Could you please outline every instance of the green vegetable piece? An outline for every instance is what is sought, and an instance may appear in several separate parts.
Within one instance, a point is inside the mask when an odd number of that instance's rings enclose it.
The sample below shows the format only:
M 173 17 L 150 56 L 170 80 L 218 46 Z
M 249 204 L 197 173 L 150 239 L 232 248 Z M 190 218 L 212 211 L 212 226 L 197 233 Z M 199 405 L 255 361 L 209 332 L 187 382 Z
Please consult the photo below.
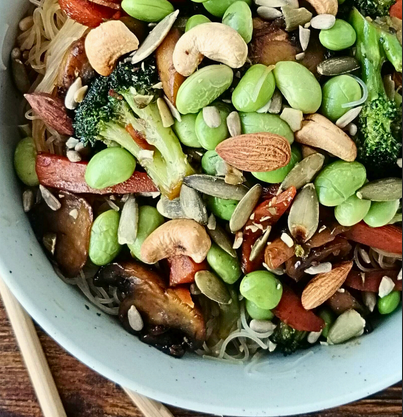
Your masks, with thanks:
M 232 98 L 233 104 L 238 111 L 249 113 L 251 112 L 255 112 L 267 104 L 272 97 L 276 88 L 275 79 L 273 73 L 273 69 L 264 65 L 258 64 L 251 67 L 242 78 L 233 93 Z
M 219 275 L 224 282 L 231 285 L 236 283 L 242 275 L 242 271 L 238 259 L 231 256 L 217 245 L 214 243 L 211 248 L 207 256 L 207 261 L 212 269 Z
M 288 124 L 278 116 L 270 114 L 248 113 L 240 113 L 241 122 L 242 126 L 242 134 L 249 134 L 265 132 L 277 134 L 284 137 L 288 140 L 291 145 L 294 141 L 294 134 Z
M 185 30 L 187 32 L 199 25 L 206 23 L 210 23 L 212 21 L 207 17 L 203 15 L 199 14 L 190 17 L 187 22 Z
M 361 200 L 355 195 L 353 195 L 343 203 L 335 208 L 335 216 L 338 222 L 343 226 L 350 227 L 355 225 L 361 222 L 367 215 L 371 207 L 371 202 L 366 200 Z
M 319 37 L 321 44 L 326 48 L 332 51 L 340 51 L 352 47 L 355 43 L 357 39 L 357 35 L 353 27 L 347 22 L 341 19 L 337 19 L 335 25 L 330 29 L 325 30 L 321 30 Z
M 323 328 L 322 336 L 327 339 L 331 328 L 336 320 L 336 317 L 334 313 L 330 310 L 326 308 L 322 310 L 321 310 L 319 314 L 320 317 L 324 320 L 325 324 L 326 324 L 324 330 Z
M 223 24 L 231 27 L 237 31 L 242 37 L 246 43 L 250 43 L 252 39 L 253 33 L 253 21 L 251 9 L 247 3 L 243 1 L 238 1 L 229 6 L 224 15 L 223 20 Z
M 248 300 L 254 303 L 258 307 L 265 310 L 271 310 L 277 307 L 281 300 L 283 293 L 283 288 L 281 282 L 277 279 L 275 275 L 267 271 L 256 271 L 245 276 L 241 283 L 240 290 L 241 294 Z
M 237 2 L 237 0 L 209 0 L 205 1 L 195 1 L 197 2 L 201 2 L 204 6 L 208 12 L 217 17 L 218 17 L 222 18 L 226 11 L 233 3 Z M 250 6 L 252 4 L 252 0 L 242 0 Z
M 302 159 L 302 155 L 300 150 L 298 146 L 293 146 L 292 149 L 291 161 L 288 165 L 284 167 L 270 172 L 266 172 L 252 173 L 254 177 L 264 182 L 274 184 L 282 183 L 289 173 Z
M 322 90 L 320 84 L 312 73 L 305 67 L 299 63 L 287 61 L 277 63 L 274 72 L 277 86 L 292 108 L 296 109 L 308 114 L 317 112 L 321 105 L 322 101 Z
M 118 231 L 120 219 L 120 214 L 114 210 L 110 210 L 100 215 L 95 221 L 92 227 L 90 240 L 89 257 L 93 263 L 98 266 L 103 266 L 112 262 L 120 252 L 121 247 L 118 242 Z
M 385 226 L 389 224 L 393 219 L 397 213 L 399 209 L 400 203 L 400 199 L 395 201 L 385 202 L 373 202 L 369 211 L 363 220 L 371 227 L 376 228 Z
M 203 114 L 202 110 L 197 117 L 196 122 L 195 128 L 197 137 L 202 147 L 207 150 L 215 150 L 219 144 L 230 136 L 227 125 L 226 120 L 231 112 L 231 107 L 223 103 L 213 103 L 212 106 L 216 106 L 219 111 L 221 119 L 221 123 L 219 127 L 215 128 L 210 128 L 206 123 Z
M 123 0 L 121 4 L 123 10 L 132 17 L 137 19 L 143 21 L 151 23 L 155 22 L 159 22 L 169 15 L 175 11 L 174 7 L 169 1 L 165 0 Z
M 335 207 L 340 205 L 353 195 L 364 185 L 367 177 L 365 167 L 361 164 L 357 162 L 352 162 L 338 161 L 329 165 L 320 173 L 316 179 L 315 184 L 317 190 L 320 203 L 327 207 Z
M 389 315 L 396 311 L 399 306 L 401 302 L 401 292 L 395 291 L 383 298 L 378 300 L 378 309 L 381 315 Z
M 14 158 L 14 164 L 15 170 L 19 178 L 25 185 L 33 187 L 39 185 L 39 180 L 36 171 L 36 160 L 37 152 L 33 137 L 28 137 L 23 139 L 19 142 L 15 151 Z
M 232 69 L 224 65 L 212 65 L 203 68 L 192 75 L 182 84 L 178 92 L 177 99 L 177 108 L 180 113 L 185 115 L 191 113 L 198 113 L 199 111 L 213 102 L 225 92 L 232 84 L 234 75 Z
M 201 145 L 196 135 L 195 127 L 197 115 L 193 114 L 183 115 L 181 121 L 175 120 L 175 123 L 173 127 L 174 130 L 182 144 L 188 147 L 197 148 L 201 148 Z
M 226 164 L 224 160 L 218 155 L 216 151 L 209 151 L 204 154 L 201 163 L 203 172 L 209 175 L 214 176 L 219 176 L 223 174 Z
M 223 220 L 230 221 L 233 213 L 239 202 L 235 200 L 227 200 L 215 197 L 207 196 L 207 206 L 210 212 L 214 214 L 217 217 Z
M 95 155 L 90 161 L 87 167 L 85 175 L 86 182 L 91 188 L 98 189 L 103 189 L 117 185 L 126 181 L 133 175 L 136 167 L 136 160 L 129 152 L 122 148 L 117 147 L 106 149 Z
M 275 317 L 271 310 L 267 310 L 259 308 L 257 305 L 252 302 L 248 300 L 245 301 L 246 309 L 250 317 L 255 320 L 266 320 L 271 321 Z
M 158 228 L 164 223 L 164 219 L 162 215 L 158 212 L 156 208 L 149 206 L 142 206 L 139 210 L 139 214 L 138 231 L 136 240 L 133 245 L 128 245 L 131 252 L 133 256 L 140 260 L 141 260 L 141 248 L 145 240 Z
M 326 117 L 332 121 L 335 122 L 350 110 L 349 108 L 343 108 L 343 105 L 360 100 L 362 94 L 361 87 L 355 79 L 347 75 L 341 75 L 331 79 L 323 86 L 323 100 L 321 109 L 321 113 Z

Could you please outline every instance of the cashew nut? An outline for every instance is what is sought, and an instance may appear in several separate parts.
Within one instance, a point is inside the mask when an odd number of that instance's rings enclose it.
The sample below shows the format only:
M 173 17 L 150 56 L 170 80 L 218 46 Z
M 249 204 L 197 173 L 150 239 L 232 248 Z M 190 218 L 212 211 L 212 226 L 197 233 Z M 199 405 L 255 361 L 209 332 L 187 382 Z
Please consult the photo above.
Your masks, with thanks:
M 191 76 L 205 57 L 217 62 L 225 64 L 232 68 L 240 68 L 245 64 L 248 54 L 248 46 L 238 32 L 230 27 L 220 23 L 206 23 L 197 26 L 184 34 L 179 40 L 175 48 L 173 58 L 175 69 L 184 76 Z
M 148 264 L 154 264 L 163 259 L 183 255 L 191 257 L 197 263 L 204 262 L 211 247 L 211 240 L 204 227 L 192 220 L 183 220 L 173 220 L 166 223 L 157 229 L 146 239 L 141 248 L 141 257 L 143 261 Z
M 90 63 L 97 73 L 103 76 L 109 76 L 114 70 L 117 60 L 122 56 L 138 49 L 139 43 L 137 38 L 127 27 L 123 22 L 116 20 L 104 23 L 97 28 L 92 30 L 88 35 L 85 41 L 85 47 L 87 56 Z
M 311 4 L 315 9 L 318 14 L 330 14 L 336 16 L 338 12 L 338 0 L 307 0 L 307 2 Z

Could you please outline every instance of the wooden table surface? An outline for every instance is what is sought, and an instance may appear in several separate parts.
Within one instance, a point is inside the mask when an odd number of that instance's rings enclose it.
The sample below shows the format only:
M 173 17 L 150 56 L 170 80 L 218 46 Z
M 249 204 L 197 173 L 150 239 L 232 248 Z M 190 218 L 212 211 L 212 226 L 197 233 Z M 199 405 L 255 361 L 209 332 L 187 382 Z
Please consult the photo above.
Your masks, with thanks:
M 95 373 L 69 355 L 50 338 L 38 329 L 40 338 L 62 398 L 68 417 L 141 417 L 140 413 L 130 401 L 120 388 Z M 32 388 L 9 323 L 0 300 L 0 417 L 43 417 Z M 315 417 L 346 417 L 375 416 L 402 417 L 402 386 L 400 385 L 358 403 L 313 415 Z M 176 417 L 201 417 L 200 414 L 183 410 L 171 409 Z

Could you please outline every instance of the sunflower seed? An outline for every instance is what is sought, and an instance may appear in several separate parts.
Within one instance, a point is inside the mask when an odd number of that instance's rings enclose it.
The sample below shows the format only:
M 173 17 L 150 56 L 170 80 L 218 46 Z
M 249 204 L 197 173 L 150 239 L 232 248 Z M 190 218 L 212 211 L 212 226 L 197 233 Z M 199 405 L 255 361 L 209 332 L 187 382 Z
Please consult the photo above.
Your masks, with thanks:
M 298 243 L 305 243 L 315 234 L 319 226 L 319 202 L 315 186 L 314 184 L 307 184 L 297 196 L 291 208 L 288 223 L 291 234 Z
M 246 194 L 248 190 L 245 186 L 241 185 L 232 185 L 225 183 L 224 179 L 207 175 L 192 175 L 184 179 L 184 184 L 196 190 L 209 196 L 220 198 L 228 200 L 233 200 L 240 201 Z
M 74 110 L 77 108 L 78 104 L 75 100 L 75 95 L 83 86 L 82 80 L 79 76 L 70 87 L 67 92 L 65 99 L 65 107 L 69 110 Z
M 221 126 L 222 122 L 220 112 L 218 108 L 214 106 L 208 106 L 203 109 L 203 117 L 204 121 L 209 128 L 214 129 L 218 128 Z
M 71 137 L 67 140 L 66 145 L 66 147 L 71 150 L 74 150 L 75 148 L 80 142 L 79 140 L 73 137 Z
M 363 108 L 363 106 L 362 106 L 351 109 L 347 113 L 337 120 L 336 124 L 339 128 L 343 129 L 356 119 L 360 114 Z
M 381 282 L 379 289 L 379 297 L 382 299 L 386 297 L 391 294 L 394 290 L 396 285 L 395 284 L 393 280 L 390 277 L 384 276 Z
M 173 117 L 179 122 L 183 121 L 182 120 L 182 117 L 178 110 L 176 108 L 171 102 L 168 98 L 169 97 L 164 96 L 164 99 L 167 105 L 170 110 Z
M 311 275 L 317 275 L 331 272 L 333 268 L 332 264 L 329 262 L 325 263 L 322 263 L 318 265 L 314 266 L 312 266 L 304 271 L 306 274 Z
M 322 14 L 315 16 L 311 21 L 311 25 L 314 29 L 323 30 L 327 30 L 333 28 L 336 22 L 336 18 L 334 15 L 328 14 Z
M 242 231 L 238 231 L 235 236 L 234 245 L 233 243 L 233 248 L 234 250 L 238 250 L 242 245 L 244 240 L 243 232 Z
M 23 209 L 25 213 L 27 213 L 31 211 L 34 205 L 35 201 L 35 196 L 32 190 L 27 190 L 23 192 L 22 200 L 23 202 Z
M 138 204 L 134 196 L 130 196 L 123 208 L 120 220 L 118 232 L 118 241 L 121 246 L 126 244 L 130 245 L 135 243 L 137 236 L 138 231 L 139 215 L 139 211 Z
M 212 214 L 211 214 L 208 220 L 207 227 L 208 230 L 215 230 L 217 226 L 217 222 L 215 216 Z
M 311 30 L 303 27 L 304 26 L 299 26 L 299 38 L 301 46 L 303 51 L 306 51 L 308 48 L 310 41 L 311 34 Z
M 294 8 L 298 8 L 299 6 L 299 0 L 255 0 L 256 5 L 261 6 L 274 8 L 288 6 Z
M 73 150 L 68 150 L 66 154 L 66 155 L 70 162 L 75 163 L 81 162 L 82 158 L 80 154 L 77 151 Z
M 377 305 L 377 297 L 375 293 L 369 292 L 363 292 L 363 301 L 366 307 L 368 307 L 368 308 L 371 313 L 374 312 Z
M 192 219 L 199 223 L 203 225 L 207 225 L 208 221 L 208 215 L 206 207 L 199 193 L 195 190 L 185 185 L 182 185 L 180 196 L 180 201 L 183 212 L 187 218 Z
M 61 207 L 61 203 L 60 202 L 48 189 L 41 185 L 39 185 L 39 189 L 41 193 L 43 199 L 50 209 L 54 211 L 58 211 Z
M 235 112 L 230 113 L 228 117 L 227 118 L 227 126 L 231 137 L 235 137 L 241 135 L 242 133 L 242 129 L 241 120 L 238 112 L 234 111 Z
M 351 137 L 355 137 L 357 135 L 358 131 L 358 126 L 356 124 L 352 123 L 351 123 L 346 127 L 348 130 L 348 132 Z
M 282 12 L 272 7 L 261 6 L 257 8 L 257 13 L 262 19 L 270 21 L 282 17 Z
M 293 132 L 296 132 L 302 129 L 302 122 L 304 117 L 302 111 L 290 108 L 284 108 L 283 112 L 281 113 L 280 118 L 286 122 L 290 127 Z
M 83 102 L 90 86 L 86 85 L 77 90 L 74 95 L 74 101 L 79 104 Z
M 218 246 L 232 257 L 237 259 L 237 255 L 236 251 L 232 248 L 232 243 L 228 235 L 224 230 L 222 227 L 217 224 L 215 229 L 213 230 L 207 229 L 207 231 L 214 243 L 216 243 Z
M 350 73 L 359 70 L 361 67 L 358 61 L 353 57 L 337 57 L 335 58 L 331 58 L 322 62 L 318 65 L 317 70 L 320 75 L 327 76 L 335 76 Z
M 403 186 L 401 178 L 387 178 L 385 179 L 377 180 L 369 183 L 363 186 L 357 193 L 357 197 L 364 200 L 368 200 L 376 202 L 383 202 L 399 200 L 403 197 L 402 190 L 402 186 Z
M 198 271 L 195 276 L 195 281 L 197 286 L 202 293 L 204 295 L 211 300 L 224 305 L 229 305 L 232 300 L 231 296 L 226 286 L 223 281 L 210 271 Z
M 286 233 L 283 233 L 281 236 L 281 240 L 290 248 L 294 247 L 295 243 L 291 237 Z
M 164 99 L 160 98 L 158 98 L 157 102 L 157 106 L 161 117 L 162 123 L 164 128 L 168 128 L 174 125 L 175 122 L 171 112 L 169 108 Z
M 132 305 L 128 312 L 128 321 L 130 326 L 135 332 L 139 332 L 143 330 L 144 326 L 144 323 L 142 318 L 137 308 L 133 305 Z
M 397 163 L 398 167 L 402 169 L 403 167 L 403 159 L 401 158 L 400 157 L 397 161 Z
M 256 241 L 252 247 L 252 248 L 250 256 L 250 261 L 252 262 L 256 260 L 261 254 L 265 248 L 272 230 L 272 226 L 269 226 L 265 233 Z
M 359 313 L 354 310 L 349 310 L 340 316 L 330 330 L 328 338 L 328 344 L 333 345 L 342 344 L 352 339 L 361 335 L 364 330 L 366 326 L 366 322 Z
M 277 327 L 277 326 L 270 321 L 262 320 L 252 320 L 250 323 L 250 327 L 254 332 L 264 334 L 271 332 L 274 332 Z
M 240 230 L 245 226 L 254 210 L 261 197 L 263 189 L 260 184 L 256 184 L 255 186 L 251 188 L 245 196 L 240 202 L 235 209 L 233 214 L 230 220 L 230 229 L 232 233 L 234 233 Z
M 162 196 L 160 200 L 157 204 L 157 209 L 160 214 L 164 217 L 172 220 L 179 219 L 186 219 L 186 216 L 183 211 L 181 203 L 179 198 L 170 201 L 167 197 Z
M 303 61 L 301 60 L 305 59 L 306 53 L 304 52 L 297 54 L 295 57 L 297 61 Z
M 57 235 L 54 233 L 47 233 L 49 234 L 45 234 L 43 238 L 43 243 L 46 250 L 53 255 L 55 254 L 57 239 Z
M 245 178 L 242 171 L 239 170 L 225 163 L 226 168 L 226 172 L 225 177 L 224 179 L 226 184 L 235 185 L 240 185 L 244 183 L 245 182 Z

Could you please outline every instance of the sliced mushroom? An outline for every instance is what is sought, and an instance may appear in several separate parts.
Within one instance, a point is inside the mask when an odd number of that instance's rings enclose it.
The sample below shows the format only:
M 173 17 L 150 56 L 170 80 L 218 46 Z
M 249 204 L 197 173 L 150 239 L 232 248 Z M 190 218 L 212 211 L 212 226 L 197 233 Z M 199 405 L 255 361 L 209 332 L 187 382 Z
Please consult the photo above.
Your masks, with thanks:
M 327 305 L 338 315 L 340 315 L 350 310 L 356 310 L 362 313 L 366 313 L 366 310 L 361 303 L 359 303 L 357 299 L 348 291 L 343 289 L 338 292 L 330 299 L 327 301 Z
M 128 332 L 138 334 L 129 325 L 128 314 L 131 307 L 135 306 L 144 321 L 145 326 L 140 334 L 141 340 L 156 347 L 167 354 L 177 357 L 182 357 L 188 349 L 195 350 L 202 346 L 206 337 L 206 328 L 204 319 L 198 307 L 193 308 L 182 300 L 174 290 L 168 288 L 161 277 L 155 272 L 136 262 L 129 262 L 120 264 L 115 263 L 101 269 L 94 280 L 95 285 L 102 287 L 107 286 L 117 286 L 124 298 L 120 306 L 119 318 Z

